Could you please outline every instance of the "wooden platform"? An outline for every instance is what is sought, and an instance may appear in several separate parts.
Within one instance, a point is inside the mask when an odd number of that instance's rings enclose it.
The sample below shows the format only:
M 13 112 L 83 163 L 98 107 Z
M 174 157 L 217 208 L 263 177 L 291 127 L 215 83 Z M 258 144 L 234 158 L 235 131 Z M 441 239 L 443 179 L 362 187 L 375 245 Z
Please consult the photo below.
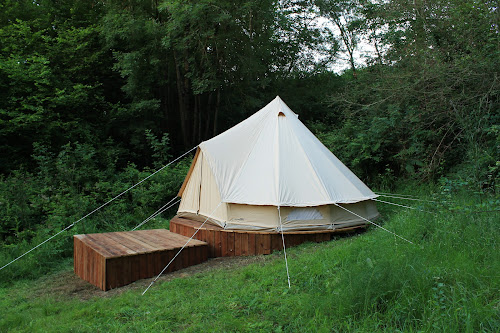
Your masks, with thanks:
M 208 243 L 208 257 L 239 256 L 269 254 L 276 250 L 281 250 L 283 246 L 281 234 L 279 233 L 225 230 L 218 226 L 206 224 L 201 228 L 201 222 L 175 216 L 170 222 L 170 231 L 189 237 L 191 237 L 197 229 L 200 229 L 194 238 Z M 366 225 L 333 230 L 304 231 L 288 232 L 284 233 L 285 242 L 286 248 L 296 246 L 305 242 L 319 242 L 328 241 L 339 234 L 359 231 L 364 230 Z
M 78 276 L 103 290 L 107 290 L 125 285 L 140 279 L 152 277 L 160 273 L 183 245 L 187 242 L 189 238 L 163 229 L 76 235 L 74 235 L 74 271 Z M 208 257 L 208 244 L 193 238 L 165 272 L 170 272 L 206 261 Z

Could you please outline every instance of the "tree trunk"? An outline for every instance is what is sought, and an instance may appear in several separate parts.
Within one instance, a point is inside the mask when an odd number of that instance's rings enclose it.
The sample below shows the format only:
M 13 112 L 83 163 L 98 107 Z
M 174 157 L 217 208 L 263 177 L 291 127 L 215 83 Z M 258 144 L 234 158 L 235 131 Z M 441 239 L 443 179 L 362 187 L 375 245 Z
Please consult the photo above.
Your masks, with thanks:
M 214 137 L 217 133 L 217 121 L 219 109 L 220 103 L 220 89 L 217 89 L 217 91 L 216 104 L 214 109 L 213 126 L 213 135 Z
M 190 146 L 188 138 L 188 129 L 187 125 L 188 119 L 188 104 L 187 97 L 185 93 L 185 88 L 187 88 L 183 86 L 184 79 L 181 72 L 178 59 L 176 52 L 174 52 L 174 58 L 176 70 L 176 79 L 178 99 L 178 107 L 180 119 L 181 131 L 181 135 L 183 144 L 186 149 Z

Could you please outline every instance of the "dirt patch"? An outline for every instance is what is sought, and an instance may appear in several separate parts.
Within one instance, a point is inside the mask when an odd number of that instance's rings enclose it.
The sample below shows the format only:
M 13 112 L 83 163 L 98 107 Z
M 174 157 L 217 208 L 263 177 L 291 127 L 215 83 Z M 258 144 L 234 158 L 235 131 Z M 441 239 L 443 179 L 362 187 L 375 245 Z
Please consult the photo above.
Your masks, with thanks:
M 43 297 L 49 295 L 56 297 L 56 298 L 88 300 L 95 297 L 100 297 L 104 298 L 113 297 L 129 290 L 134 290 L 138 289 L 142 291 L 148 287 L 153 278 L 139 280 L 123 287 L 112 289 L 106 292 L 101 290 L 95 286 L 80 278 L 72 271 L 64 271 L 49 275 L 40 279 L 30 294 L 35 298 Z M 273 256 L 271 255 L 266 256 L 262 255 L 258 256 L 236 257 L 226 257 L 212 258 L 201 264 L 196 265 L 163 275 L 157 280 L 155 284 L 159 284 L 173 279 L 190 277 L 191 276 L 221 269 L 229 269 L 246 266 L 253 263 L 263 263 L 270 260 Z

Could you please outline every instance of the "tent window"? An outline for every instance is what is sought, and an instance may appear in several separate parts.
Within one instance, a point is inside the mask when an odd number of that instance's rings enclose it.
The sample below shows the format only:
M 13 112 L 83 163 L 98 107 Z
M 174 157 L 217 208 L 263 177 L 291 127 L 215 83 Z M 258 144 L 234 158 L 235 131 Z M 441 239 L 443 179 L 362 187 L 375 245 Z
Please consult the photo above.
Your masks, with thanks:
M 296 208 L 291 211 L 288 215 L 286 219 L 286 221 L 299 221 L 316 220 L 320 220 L 324 219 L 324 218 L 320 212 L 315 208 Z
M 280 111 L 278 114 L 279 118 L 281 116 L 285 117 L 285 114 L 284 113 Z

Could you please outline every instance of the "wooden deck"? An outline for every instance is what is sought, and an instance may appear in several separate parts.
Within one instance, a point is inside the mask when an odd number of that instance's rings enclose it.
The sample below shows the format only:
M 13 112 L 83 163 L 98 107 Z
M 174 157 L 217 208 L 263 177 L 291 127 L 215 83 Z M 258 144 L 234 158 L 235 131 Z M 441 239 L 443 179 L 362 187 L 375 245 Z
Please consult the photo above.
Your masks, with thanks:
M 194 238 L 208 243 L 208 257 L 240 256 L 269 254 L 276 250 L 281 250 L 283 246 L 281 235 L 280 233 L 226 230 L 216 225 L 206 224 L 201 228 L 201 222 L 175 216 L 170 222 L 170 231 L 190 238 L 198 228 L 199 230 Z M 285 242 L 286 248 L 296 246 L 305 242 L 319 242 L 328 241 L 339 234 L 359 231 L 364 230 L 366 225 L 332 230 L 305 231 L 289 232 L 284 233 Z
M 152 277 L 160 273 L 183 245 L 188 241 L 189 237 L 185 237 L 179 234 L 170 232 L 164 229 L 150 230 L 74 235 L 74 272 L 83 279 L 95 285 L 102 290 L 107 290 L 125 285 L 140 279 Z M 170 272 L 206 261 L 208 257 L 208 246 L 205 242 L 193 239 L 189 243 L 164 273 Z

